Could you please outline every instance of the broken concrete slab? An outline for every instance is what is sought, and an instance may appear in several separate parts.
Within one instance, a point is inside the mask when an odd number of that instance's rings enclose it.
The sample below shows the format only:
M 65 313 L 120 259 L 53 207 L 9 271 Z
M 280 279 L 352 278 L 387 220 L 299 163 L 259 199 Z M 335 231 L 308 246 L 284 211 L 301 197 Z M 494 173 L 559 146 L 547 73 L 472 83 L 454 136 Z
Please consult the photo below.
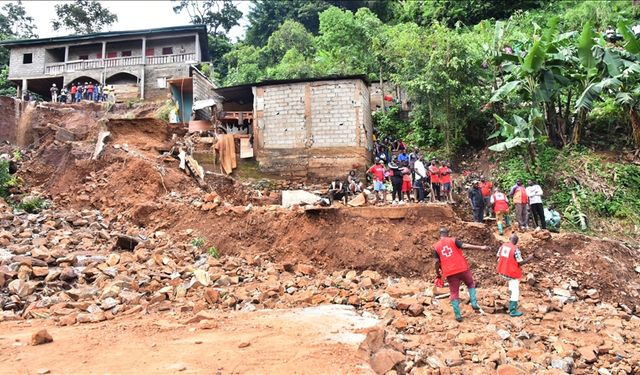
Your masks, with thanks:
M 294 205 L 312 205 L 320 201 L 321 197 L 315 194 L 302 190 L 286 190 L 282 192 L 282 206 L 288 208 Z

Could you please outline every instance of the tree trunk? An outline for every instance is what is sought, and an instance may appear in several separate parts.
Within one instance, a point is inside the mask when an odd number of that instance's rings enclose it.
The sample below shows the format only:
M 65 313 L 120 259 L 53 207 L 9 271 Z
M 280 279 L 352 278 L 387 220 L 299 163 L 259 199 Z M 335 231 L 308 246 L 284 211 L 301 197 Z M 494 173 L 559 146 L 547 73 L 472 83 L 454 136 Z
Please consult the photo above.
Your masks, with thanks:
M 586 121 L 586 110 L 583 109 L 582 108 L 578 114 L 578 117 L 573 126 L 571 142 L 574 145 L 578 145 L 580 142 L 582 138 L 582 132 L 584 124 Z
M 380 72 L 379 77 L 381 96 L 381 106 L 383 114 L 385 111 L 386 113 L 385 104 L 384 94 L 383 77 L 383 72 L 382 63 L 380 63 Z
M 640 118 L 639 118 L 637 109 L 635 107 L 631 107 L 629 110 L 629 114 L 631 122 L 632 128 L 632 133 L 635 147 L 640 149 Z

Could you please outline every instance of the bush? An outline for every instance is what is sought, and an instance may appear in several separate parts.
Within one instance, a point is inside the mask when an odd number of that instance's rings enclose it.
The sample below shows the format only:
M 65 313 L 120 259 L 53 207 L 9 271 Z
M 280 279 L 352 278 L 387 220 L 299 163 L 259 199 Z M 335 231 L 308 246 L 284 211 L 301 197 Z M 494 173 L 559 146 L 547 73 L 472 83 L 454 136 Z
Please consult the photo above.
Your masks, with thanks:
M 215 247 L 209 247 L 207 251 L 208 254 L 214 258 L 218 259 L 220 256 L 219 250 Z
M 49 208 L 49 203 L 45 200 L 39 197 L 27 197 L 20 203 L 16 207 L 17 209 L 22 210 L 28 213 L 36 213 L 44 209 Z
M 10 174 L 9 169 L 9 161 L 5 160 L 0 160 L 0 197 L 6 200 L 9 195 L 8 189 L 11 187 L 16 186 L 18 180 L 14 176 Z
M 197 237 L 199 238 L 196 238 L 191 241 L 191 245 L 195 247 L 199 248 L 203 247 L 205 243 L 205 239 L 201 237 Z

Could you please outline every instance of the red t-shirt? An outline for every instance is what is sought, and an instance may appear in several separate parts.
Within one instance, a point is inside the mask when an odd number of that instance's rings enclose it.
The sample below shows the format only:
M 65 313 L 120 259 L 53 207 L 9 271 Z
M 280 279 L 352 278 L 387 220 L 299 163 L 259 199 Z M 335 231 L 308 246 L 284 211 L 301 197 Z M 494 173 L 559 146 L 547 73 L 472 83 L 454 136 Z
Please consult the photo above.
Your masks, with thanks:
M 434 165 L 430 165 L 428 168 L 429 173 L 431 177 L 431 183 L 440 183 L 440 174 L 439 176 L 440 170 L 441 169 Z
M 70 92 L 71 94 L 75 94 L 77 92 L 77 88 L 76 86 L 72 86 Z
M 370 168 L 368 172 L 372 173 L 374 177 L 374 180 L 379 181 L 383 181 L 384 179 L 385 168 L 381 165 L 377 164 Z
M 441 183 L 451 183 L 451 172 L 452 172 L 450 168 L 446 166 L 442 166 L 441 168 L 440 166 L 440 179 Z

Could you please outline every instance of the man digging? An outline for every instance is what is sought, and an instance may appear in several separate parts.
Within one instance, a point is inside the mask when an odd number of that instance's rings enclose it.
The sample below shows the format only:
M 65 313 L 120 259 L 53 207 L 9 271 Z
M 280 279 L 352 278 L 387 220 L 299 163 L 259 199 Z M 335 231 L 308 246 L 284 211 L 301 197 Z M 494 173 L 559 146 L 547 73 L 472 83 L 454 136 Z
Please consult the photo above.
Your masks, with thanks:
M 461 249 L 485 250 L 489 250 L 490 246 L 482 246 L 467 244 L 453 237 L 449 237 L 449 230 L 446 228 L 440 228 L 440 240 L 434 244 L 435 268 L 437 278 L 445 277 L 449 284 L 451 303 L 456 321 L 461 322 L 462 318 L 460 309 L 459 292 L 460 283 L 462 282 L 467 286 L 469 293 L 471 307 L 476 311 L 480 311 L 480 307 L 477 303 L 476 286 L 473 277 L 466 259 Z

